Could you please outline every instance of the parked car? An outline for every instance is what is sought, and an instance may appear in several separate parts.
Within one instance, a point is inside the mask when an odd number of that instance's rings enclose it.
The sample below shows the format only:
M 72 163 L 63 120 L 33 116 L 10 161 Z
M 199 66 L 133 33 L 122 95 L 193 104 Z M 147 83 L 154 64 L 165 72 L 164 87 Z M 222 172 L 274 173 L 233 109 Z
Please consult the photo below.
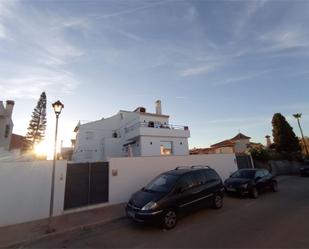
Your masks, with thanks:
M 221 179 L 215 170 L 207 166 L 194 166 L 190 167 L 179 167 L 174 170 L 169 171 L 159 175 L 146 186 L 137 192 L 133 194 L 126 207 L 126 213 L 129 218 L 137 222 L 148 223 L 158 223 L 167 229 L 171 229 L 176 226 L 179 215 L 182 211 L 192 211 L 194 207 L 202 207 L 205 205 L 218 209 L 223 206 L 223 199 L 224 187 Z
M 277 192 L 278 190 L 278 184 L 271 173 L 265 169 L 240 169 L 232 174 L 224 183 L 225 189 L 227 193 L 236 193 L 242 195 L 242 196 L 247 195 L 251 196 L 254 198 L 258 198 L 259 194 L 260 193 L 267 189 L 271 189 L 272 191 Z
M 303 176 L 309 176 L 309 164 L 305 165 L 301 167 L 300 168 L 300 175 Z

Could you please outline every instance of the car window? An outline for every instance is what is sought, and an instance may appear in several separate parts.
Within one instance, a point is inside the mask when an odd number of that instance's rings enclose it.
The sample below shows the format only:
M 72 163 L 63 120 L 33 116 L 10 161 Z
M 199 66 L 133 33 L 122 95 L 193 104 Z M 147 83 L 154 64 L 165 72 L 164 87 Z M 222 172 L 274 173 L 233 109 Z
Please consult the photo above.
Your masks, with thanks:
M 218 174 L 213 170 L 210 169 L 205 171 L 206 177 L 208 182 L 211 181 L 215 181 L 220 180 L 220 178 Z
M 206 174 L 205 175 L 204 171 L 198 170 L 200 171 L 195 171 L 192 173 L 193 181 L 195 185 L 202 185 L 206 183 L 207 179 Z
M 267 169 L 263 169 L 264 176 L 269 176 L 270 174 L 268 170 Z
M 252 170 L 248 170 L 242 169 L 243 170 L 239 170 L 232 174 L 231 177 L 232 178 L 237 178 L 252 179 L 256 176 L 255 175 L 256 172 Z
M 177 190 L 182 190 L 182 191 L 190 188 L 194 186 L 194 183 L 190 174 L 187 174 L 183 176 L 179 179 L 177 186 Z
M 255 178 L 259 177 L 263 178 L 264 176 L 264 172 L 262 170 L 258 170 L 257 172 L 256 170 L 255 177 Z
M 174 175 L 167 174 L 164 174 L 160 175 L 148 184 L 144 189 L 149 191 L 160 192 L 169 192 L 174 186 L 177 181 L 178 177 Z

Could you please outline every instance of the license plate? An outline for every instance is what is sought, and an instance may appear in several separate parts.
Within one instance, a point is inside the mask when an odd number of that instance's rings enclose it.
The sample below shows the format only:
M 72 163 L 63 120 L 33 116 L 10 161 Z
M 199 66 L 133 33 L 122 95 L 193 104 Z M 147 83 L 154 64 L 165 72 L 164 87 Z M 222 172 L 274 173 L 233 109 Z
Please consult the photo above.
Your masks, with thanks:
M 233 192 L 237 190 L 234 188 L 227 188 L 227 191 L 232 191 Z
M 135 218 L 135 213 L 131 211 L 128 211 L 127 213 L 129 217 Z

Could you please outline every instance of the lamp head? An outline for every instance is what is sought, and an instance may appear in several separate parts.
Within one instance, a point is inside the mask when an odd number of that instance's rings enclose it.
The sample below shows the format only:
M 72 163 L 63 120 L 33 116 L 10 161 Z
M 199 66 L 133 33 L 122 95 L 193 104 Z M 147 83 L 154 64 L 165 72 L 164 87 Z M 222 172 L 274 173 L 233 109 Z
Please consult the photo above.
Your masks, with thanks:
M 56 102 L 52 104 L 52 106 L 56 115 L 60 115 L 61 112 L 64 107 L 64 106 L 59 100 L 57 101 Z

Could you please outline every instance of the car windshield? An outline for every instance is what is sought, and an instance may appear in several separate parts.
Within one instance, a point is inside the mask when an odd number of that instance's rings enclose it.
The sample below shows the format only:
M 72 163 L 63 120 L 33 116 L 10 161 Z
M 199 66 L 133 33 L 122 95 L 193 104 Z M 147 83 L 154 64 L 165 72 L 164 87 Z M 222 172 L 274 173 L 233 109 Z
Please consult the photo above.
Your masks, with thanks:
M 255 171 L 251 170 L 240 170 L 231 175 L 231 178 L 240 178 L 253 179 L 255 175 Z
M 145 191 L 158 192 L 162 192 L 166 193 L 170 191 L 175 184 L 178 178 L 177 176 L 167 174 L 163 174 L 159 176 L 152 181 L 145 187 L 144 188 Z

